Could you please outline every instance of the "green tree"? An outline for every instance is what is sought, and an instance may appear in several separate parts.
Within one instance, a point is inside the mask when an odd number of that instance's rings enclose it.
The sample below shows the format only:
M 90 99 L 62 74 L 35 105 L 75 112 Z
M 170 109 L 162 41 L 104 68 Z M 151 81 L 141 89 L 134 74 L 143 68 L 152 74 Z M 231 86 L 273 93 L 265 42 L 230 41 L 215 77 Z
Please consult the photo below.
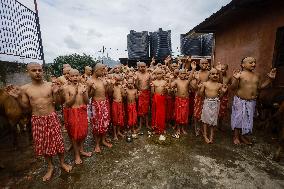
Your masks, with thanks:
M 80 73 L 83 73 L 84 71 L 84 67 L 87 66 L 94 67 L 97 62 L 89 55 L 85 55 L 87 54 L 80 55 L 75 53 L 75 54 L 59 56 L 58 57 L 54 59 L 54 63 L 47 66 L 47 68 L 48 72 L 58 77 L 58 76 L 62 75 L 62 72 L 63 64 L 69 64 L 71 67 L 76 69 L 80 71 Z

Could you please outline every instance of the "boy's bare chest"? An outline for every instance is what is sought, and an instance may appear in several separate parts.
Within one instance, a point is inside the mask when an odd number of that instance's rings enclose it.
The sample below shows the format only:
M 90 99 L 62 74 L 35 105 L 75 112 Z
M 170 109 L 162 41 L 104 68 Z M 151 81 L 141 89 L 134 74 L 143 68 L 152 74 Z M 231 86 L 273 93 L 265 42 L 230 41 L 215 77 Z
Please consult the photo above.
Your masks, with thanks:
M 136 90 L 127 90 L 127 95 L 131 97 L 135 96 L 136 92 Z
M 177 86 L 180 88 L 186 88 L 188 85 L 188 81 L 186 80 L 180 80 L 177 82 Z
M 258 83 L 259 79 L 256 75 L 251 75 L 247 76 L 249 75 L 245 75 L 241 77 L 240 80 L 241 84 L 248 85 L 256 85 Z
M 147 82 L 149 79 L 149 75 L 147 74 L 142 74 L 144 75 L 140 74 L 138 76 L 138 80 L 141 82 Z
M 52 96 L 52 92 L 51 87 L 47 86 L 43 86 L 45 87 L 30 87 L 26 92 L 30 99 L 35 100 L 41 98 L 51 98 Z

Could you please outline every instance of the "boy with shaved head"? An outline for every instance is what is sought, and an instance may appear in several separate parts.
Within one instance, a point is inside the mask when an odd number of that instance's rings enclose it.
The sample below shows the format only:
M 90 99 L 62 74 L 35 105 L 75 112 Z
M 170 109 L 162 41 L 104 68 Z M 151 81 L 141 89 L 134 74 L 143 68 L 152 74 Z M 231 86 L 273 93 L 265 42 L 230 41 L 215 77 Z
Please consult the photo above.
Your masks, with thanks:
M 182 69 L 179 74 L 179 79 L 174 80 L 171 84 L 171 88 L 174 88 L 176 92 L 175 103 L 175 120 L 177 129 L 175 135 L 173 137 L 178 138 L 182 131 L 183 134 L 187 134 L 186 129 L 187 123 L 188 125 L 189 105 L 189 98 L 190 86 L 190 82 L 192 79 L 192 74 L 190 74 L 189 79 L 186 79 L 186 78 L 188 74 L 186 70 Z
M 152 128 L 156 134 L 160 134 L 159 140 L 165 140 L 165 135 L 164 137 L 165 131 L 166 111 L 166 95 L 168 87 L 168 83 L 163 78 L 163 70 L 159 68 L 158 68 L 154 71 L 156 75 L 156 79 L 151 83 L 151 91 L 153 95 L 152 104 Z
M 147 128 L 150 129 L 151 129 L 148 124 L 148 115 L 150 99 L 150 75 L 146 70 L 147 68 L 146 64 L 143 62 L 138 62 L 137 64 L 138 68 L 138 72 L 136 72 L 137 77 L 136 84 L 137 88 L 139 92 L 138 103 L 138 116 L 140 117 L 139 124 L 139 131 L 142 127 L 142 122 L 144 119 Z
M 207 144 L 212 144 L 214 139 L 214 128 L 217 126 L 218 122 L 218 117 L 220 105 L 220 99 L 219 99 L 227 90 L 227 85 L 222 85 L 224 84 L 219 83 L 219 75 L 218 71 L 214 68 L 210 70 L 209 79 L 207 82 L 203 82 L 199 90 L 200 95 L 205 97 L 202 110 L 201 116 L 201 120 L 203 123 L 203 135 L 204 139 Z M 210 133 L 208 138 L 207 130 L 208 132 L 208 127 L 210 127 Z
M 12 87 L 9 93 L 17 99 L 20 103 L 23 108 L 31 108 L 32 112 L 32 117 L 31 119 L 35 153 L 38 156 L 44 156 L 44 157 L 48 164 L 48 168 L 47 173 L 43 176 L 43 181 L 46 181 L 50 179 L 54 170 L 54 166 L 52 162 L 52 157 L 59 154 L 60 164 L 65 171 L 70 172 L 72 167 L 64 162 L 64 145 L 60 127 L 60 122 L 57 116 L 55 109 L 55 103 L 60 102 L 60 90 L 58 85 L 47 82 L 43 80 L 43 70 L 41 65 L 37 63 L 31 63 L 27 65 L 28 73 L 31 78 L 32 82 L 25 85 L 20 88 Z
M 91 77 L 92 73 L 92 68 L 89 66 L 85 66 L 84 73 L 81 77 L 81 81 L 82 83 L 86 83 L 89 78 Z
M 233 141 L 236 145 L 242 142 L 246 144 L 252 144 L 250 140 L 245 135 L 252 132 L 253 124 L 253 120 L 256 102 L 256 100 L 259 90 L 264 88 L 270 84 L 276 75 L 276 68 L 272 69 L 267 75 L 267 79 L 263 82 L 260 82 L 260 76 L 254 72 L 256 65 L 256 59 L 252 57 L 245 57 L 241 62 L 242 71 L 234 71 L 232 82 L 231 86 L 237 90 L 233 100 L 231 119 L 231 127 L 234 132 L 234 136 Z
M 88 95 L 87 86 L 80 83 L 80 76 L 79 71 L 75 69 L 71 69 L 70 74 L 70 85 L 67 86 L 65 92 L 65 103 L 69 110 L 69 115 L 67 120 L 69 128 L 69 135 L 74 149 L 75 157 L 75 164 L 81 164 L 82 162 L 80 154 L 88 157 L 92 156 L 90 152 L 88 153 L 83 150 L 83 143 L 87 135 L 88 127 L 87 111 Z
M 102 63 L 97 63 L 94 68 L 94 70 L 92 78 L 87 81 L 88 85 L 90 89 L 89 92 L 89 96 L 92 97 L 92 105 L 93 115 L 92 120 L 93 128 L 93 132 L 95 139 L 96 145 L 94 150 L 96 153 L 100 153 L 101 151 L 100 145 L 101 143 L 109 148 L 113 145 L 106 141 L 106 135 L 110 121 L 110 113 L 109 102 L 107 98 L 107 94 L 109 90 L 109 85 L 107 82 L 107 80 L 103 79 L 105 72 L 105 67 Z
M 193 88 L 197 91 L 199 90 L 198 85 L 199 87 L 202 83 L 207 81 L 209 76 L 209 73 L 208 68 L 209 64 L 207 59 L 202 58 L 200 61 L 200 70 L 196 72 L 195 73 L 195 78 L 194 83 L 192 83 Z M 199 127 L 200 122 L 202 109 L 203 103 L 203 97 L 201 96 L 196 92 L 195 94 L 194 103 L 194 120 L 195 132 L 196 136 L 198 136 L 200 131 L 200 125 Z
M 125 92 L 123 85 L 123 78 L 121 74 L 116 74 L 114 80 L 115 78 L 115 82 L 113 87 L 113 91 L 112 112 L 112 119 L 114 135 L 114 140 L 118 140 L 118 136 L 124 137 L 125 136 L 121 133 L 121 129 L 124 127 L 125 121 L 124 123 L 125 115 L 123 99 Z
M 58 79 L 61 83 L 63 85 L 67 84 L 69 79 L 69 73 L 72 68 L 70 66 L 66 66 L 68 67 L 63 68 L 63 75 L 59 77 L 58 78 Z
M 127 115 L 127 124 L 128 128 L 132 130 L 132 133 L 136 134 L 135 128 L 137 124 L 137 111 L 136 100 L 138 97 L 138 92 L 134 85 L 135 83 L 134 78 L 129 78 L 126 85 L 127 85 L 127 88 L 125 90 L 125 95 L 127 99 L 127 111 L 126 109 Z

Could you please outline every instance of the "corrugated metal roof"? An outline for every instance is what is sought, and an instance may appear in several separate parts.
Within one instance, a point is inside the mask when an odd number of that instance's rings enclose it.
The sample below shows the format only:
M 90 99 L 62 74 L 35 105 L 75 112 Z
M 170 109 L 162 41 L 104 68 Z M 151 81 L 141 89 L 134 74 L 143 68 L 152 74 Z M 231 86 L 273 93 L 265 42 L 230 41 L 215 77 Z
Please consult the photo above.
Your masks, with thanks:
M 283 0 L 232 0 L 230 3 L 223 7 L 215 13 L 193 28 L 193 29 L 186 33 L 188 35 L 191 33 L 197 32 L 206 33 L 214 33 L 219 25 L 226 21 L 226 22 L 238 15 L 241 12 L 249 9 L 252 10 L 257 7 L 264 7 L 268 5 L 269 4 L 278 3 L 282 3 L 283 5 Z

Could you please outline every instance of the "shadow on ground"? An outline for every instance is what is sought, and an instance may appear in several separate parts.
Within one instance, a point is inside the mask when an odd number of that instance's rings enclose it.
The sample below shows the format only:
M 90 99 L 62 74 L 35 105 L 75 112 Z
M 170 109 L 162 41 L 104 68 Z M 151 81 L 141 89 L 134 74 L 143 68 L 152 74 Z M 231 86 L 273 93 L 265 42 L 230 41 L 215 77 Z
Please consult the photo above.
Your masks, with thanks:
M 208 145 L 203 142 L 202 138 L 193 136 L 191 128 L 189 134 L 178 139 L 174 139 L 168 134 L 165 142 L 158 141 L 158 136 L 149 136 L 145 134 L 136 139 L 131 144 L 122 139 L 115 143 L 112 149 L 103 148 L 102 154 L 95 154 L 89 158 L 84 158 L 84 165 L 75 166 L 70 174 L 63 172 L 58 166 L 58 158 L 55 159 L 56 168 L 52 180 L 44 184 L 41 179 L 45 172 L 46 166 L 42 158 L 35 159 L 31 142 L 28 139 L 27 134 L 22 134 L 20 138 L 20 142 L 18 150 L 14 150 L 8 140 L 1 141 L 0 151 L 1 164 L 5 165 L 5 168 L 0 170 L 0 188 L 46 188 L 50 189 L 58 188 L 62 189 L 77 188 L 274 188 L 284 188 L 284 158 L 280 164 L 272 161 L 272 153 L 276 148 L 276 143 L 271 140 L 267 140 L 263 133 L 255 132 L 253 139 L 255 143 L 253 146 L 233 146 L 230 131 L 223 132 L 217 131 L 215 144 Z M 90 151 L 93 149 L 93 137 L 89 135 L 85 143 L 86 149 Z M 72 152 L 66 153 L 66 161 L 74 165 Z M 64 137 L 66 146 L 70 145 L 65 132 Z

